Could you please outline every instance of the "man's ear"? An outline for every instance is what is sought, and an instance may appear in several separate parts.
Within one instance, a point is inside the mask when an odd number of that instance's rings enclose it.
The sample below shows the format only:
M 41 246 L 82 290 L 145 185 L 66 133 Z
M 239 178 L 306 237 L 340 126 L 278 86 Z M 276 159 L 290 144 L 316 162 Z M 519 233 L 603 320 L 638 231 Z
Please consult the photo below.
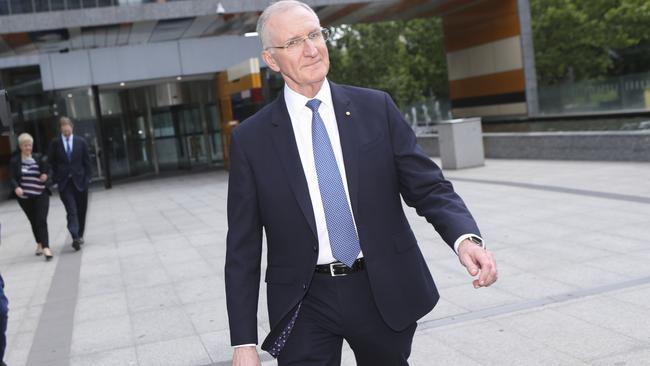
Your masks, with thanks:
M 261 54 L 262 57 L 265 62 L 272 70 L 276 72 L 280 72 L 280 68 L 270 51 L 266 50 L 263 50 Z

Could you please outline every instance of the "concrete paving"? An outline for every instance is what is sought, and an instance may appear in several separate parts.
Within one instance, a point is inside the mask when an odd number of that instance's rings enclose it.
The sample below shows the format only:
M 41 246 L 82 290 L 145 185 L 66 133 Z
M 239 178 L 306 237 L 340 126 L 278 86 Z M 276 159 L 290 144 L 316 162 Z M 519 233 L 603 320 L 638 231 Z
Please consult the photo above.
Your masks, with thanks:
M 650 163 L 488 160 L 485 167 L 445 172 L 473 212 L 499 265 L 500 279 L 492 288 L 475 290 L 454 253 L 440 239 L 427 222 L 408 209 L 409 218 L 443 297 L 437 307 L 419 322 L 410 361 L 411 365 L 650 365 L 650 177 Z M 2 230 L 0 269 L 6 281 L 10 307 L 6 361 L 9 366 L 163 365 L 184 366 L 229 365 L 231 356 L 224 294 L 223 271 L 225 253 L 227 172 L 215 171 L 119 184 L 109 191 L 97 187 L 91 194 L 85 246 L 81 252 L 73 252 L 65 226 L 65 213 L 58 197 L 52 197 L 49 218 L 50 237 L 56 258 L 48 263 L 33 254 L 34 244 L 27 220 L 14 200 L 0 203 Z M 268 330 L 264 288 L 260 289 L 260 339 Z M 353 354 L 346 347 L 342 364 L 355 365 Z M 264 366 L 276 363 L 267 355 L 262 356 Z

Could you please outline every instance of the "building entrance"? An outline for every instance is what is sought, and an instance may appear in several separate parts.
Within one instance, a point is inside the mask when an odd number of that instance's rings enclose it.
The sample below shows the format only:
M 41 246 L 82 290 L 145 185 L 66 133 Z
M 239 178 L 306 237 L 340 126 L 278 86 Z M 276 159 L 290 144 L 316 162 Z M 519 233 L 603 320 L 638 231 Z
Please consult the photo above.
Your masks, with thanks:
M 156 152 L 158 159 L 158 166 L 160 170 L 189 169 L 193 167 L 209 164 L 208 153 L 206 148 L 200 110 L 198 106 L 174 106 L 155 110 L 152 114 L 152 118 Z
M 178 82 L 161 82 L 157 84 L 121 85 L 81 88 L 43 92 L 38 69 L 30 68 L 23 72 L 26 76 L 20 80 L 13 73 L 15 80 L 4 77 L 11 99 L 13 116 L 12 135 L 28 132 L 34 137 L 34 151 L 46 153 L 50 141 L 58 135 L 58 117 L 67 115 L 74 120 L 74 133 L 85 138 L 88 142 L 93 170 L 93 180 L 105 180 L 108 186 L 111 180 L 153 174 L 166 171 L 195 169 L 223 165 L 224 155 L 221 131 L 221 117 L 215 93 L 215 85 L 212 77 Z M 6 180 L 9 155 L 16 150 L 15 138 L 0 139 L 0 181 Z

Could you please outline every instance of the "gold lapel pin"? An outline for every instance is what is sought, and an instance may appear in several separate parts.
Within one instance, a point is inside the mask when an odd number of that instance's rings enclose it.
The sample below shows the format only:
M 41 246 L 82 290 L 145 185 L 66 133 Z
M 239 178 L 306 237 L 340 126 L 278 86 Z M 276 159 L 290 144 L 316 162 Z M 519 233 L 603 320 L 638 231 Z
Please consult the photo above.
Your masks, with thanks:
M 346 116 L 350 116 L 352 114 L 348 111 L 345 112 Z

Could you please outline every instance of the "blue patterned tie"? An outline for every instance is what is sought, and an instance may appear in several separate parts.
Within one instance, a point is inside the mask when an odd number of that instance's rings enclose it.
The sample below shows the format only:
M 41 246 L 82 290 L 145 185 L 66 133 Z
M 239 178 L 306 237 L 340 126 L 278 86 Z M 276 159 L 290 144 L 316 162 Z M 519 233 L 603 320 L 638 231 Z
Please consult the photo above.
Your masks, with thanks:
M 71 151 L 69 138 L 68 136 L 65 140 L 65 151 L 68 161 L 71 161 Z
M 323 121 L 318 111 L 321 101 L 317 99 L 312 99 L 305 104 L 313 111 L 312 124 L 312 136 L 314 157 L 321 197 L 324 208 L 326 221 L 332 252 L 335 258 L 349 267 L 352 266 L 360 252 L 360 246 L 341 176 L 327 131 Z

